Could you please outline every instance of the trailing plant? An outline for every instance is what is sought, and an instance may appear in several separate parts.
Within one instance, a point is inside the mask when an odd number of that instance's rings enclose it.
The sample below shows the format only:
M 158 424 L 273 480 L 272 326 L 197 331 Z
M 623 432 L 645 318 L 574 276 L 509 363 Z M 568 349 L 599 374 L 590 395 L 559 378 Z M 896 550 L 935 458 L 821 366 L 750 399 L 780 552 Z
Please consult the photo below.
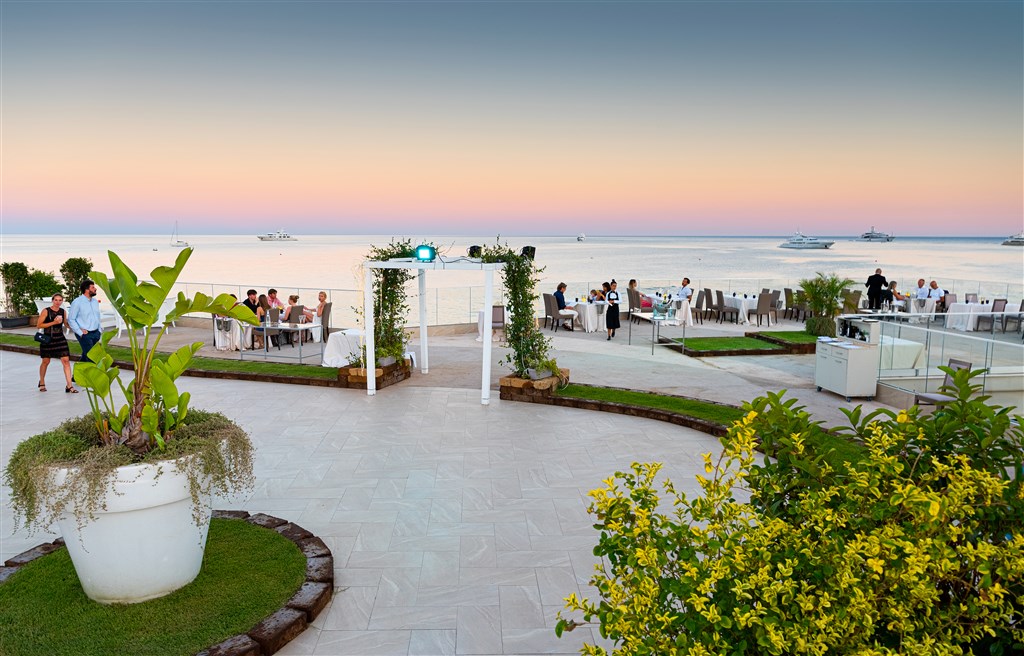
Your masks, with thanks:
M 197 342 L 181 347 L 165 359 L 157 359 L 156 352 L 170 322 L 184 314 L 197 312 L 228 316 L 256 326 L 257 320 L 253 314 L 227 293 L 213 298 L 198 292 L 192 300 L 179 292 L 174 308 L 167 314 L 159 331 L 152 331 L 163 305 L 192 253 L 192 248 L 185 248 L 178 256 L 173 267 L 158 267 L 151 272 L 153 282 L 140 282 L 134 272 L 112 251 L 108 254 L 114 277 L 109 278 L 102 272 L 91 272 L 91 277 L 126 324 L 135 376 L 127 386 L 120 379 L 120 370 L 105 349 L 114 333 L 108 331 L 88 353 L 92 362 L 80 362 L 75 365 L 74 380 L 86 389 L 100 441 L 105 445 L 123 444 L 140 456 L 154 449 L 163 451 L 187 415 L 190 396 L 188 392 L 179 393 L 174 381 L 183 373 L 203 343 Z M 118 390 L 128 403 L 122 405 L 116 397 Z
M 385 357 L 393 357 L 397 360 L 401 360 L 405 351 L 405 329 L 409 309 L 407 299 L 406 284 L 415 277 L 414 270 L 402 268 L 396 269 L 373 269 L 374 339 L 374 354 L 377 361 Z M 373 261 L 386 261 L 391 259 L 414 258 L 416 249 L 408 238 L 400 240 L 393 240 L 386 246 L 372 246 L 366 258 Z M 361 361 L 366 362 L 365 344 Z
M 513 351 L 502 361 L 511 367 L 514 375 L 527 378 L 529 369 L 549 369 L 558 376 L 559 372 L 556 360 L 550 356 L 550 340 L 543 335 L 536 325 L 535 308 L 539 296 L 536 289 L 542 269 L 537 268 L 532 259 L 515 253 L 508 245 L 499 242 L 483 248 L 482 261 L 492 263 L 504 263 L 502 275 L 509 312 L 505 327 L 506 339 Z
M 843 306 L 842 293 L 847 286 L 855 284 L 853 280 L 846 278 L 841 278 L 834 273 L 830 274 L 818 272 L 814 278 L 800 280 L 800 287 L 804 294 L 809 315 L 806 320 L 805 327 L 808 333 L 820 336 L 835 336 L 835 320 L 841 312 Z
M 80 525 L 95 516 L 117 474 L 117 468 L 126 465 L 160 461 L 191 455 L 166 464 L 188 477 L 192 495 L 194 519 L 199 517 L 201 497 L 208 493 L 226 494 L 252 487 L 252 447 L 246 434 L 223 415 L 193 409 L 179 424 L 174 439 L 168 441 L 166 449 L 137 454 L 123 444 L 104 444 L 92 415 L 69 420 L 52 430 L 25 440 L 16 447 L 4 472 L 4 481 L 11 489 L 11 505 L 14 511 L 16 524 L 24 524 L 30 532 L 46 527 L 64 513 L 75 515 Z M 58 480 L 57 467 L 67 467 L 67 473 L 63 480 Z
M 88 278 L 94 264 L 87 258 L 73 257 L 68 259 L 60 266 L 60 273 L 64 282 L 64 298 L 69 302 L 75 298 L 80 294 L 80 286 L 82 282 Z
M 9 315 L 33 315 L 38 313 L 35 303 L 35 298 L 44 298 L 49 299 L 52 295 L 61 291 L 61 287 L 52 273 L 35 269 L 29 269 L 23 262 L 5 262 L 0 265 L 0 274 L 4 281 L 5 309 Z
M 924 416 L 915 412 L 849 413 L 852 431 L 864 442 L 865 456 L 835 469 L 808 452 L 807 435 L 820 428 L 807 413 L 776 395 L 746 404 L 747 415 L 731 427 L 718 461 L 704 455 L 706 477 L 698 476 L 700 494 L 691 497 L 668 481 L 656 482 L 661 464 L 634 464 L 630 472 L 618 472 L 590 494 L 600 536 L 594 553 L 603 559 L 591 581 L 597 592 L 595 602 L 569 594 L 565 607 L 586 622 L 600 622 L 601 635 L 614 641 L 616 654 L 920 654 L 1011 653 L 1024 647 L 1024 536 L 1019 529 L 1024 505 L 1019 479 L 1007 474 L 1006 467 L 1019 466 L 1020 428 L 1002 426 L 1009 414 L 972 395 L 969 375 L 963 373 L 952 385 L 959 407 Z M 757 466 L 755 448 L 759 439 L 774 446 L 776 457 Z M 580 625 L 579 618 L 560 618 L 555 631 L 559 634 Z M 987 445 L 971 440 L 991 429 L 994 436 Z M 604 648 L 586 644 L 583 653 L 605 654 Z

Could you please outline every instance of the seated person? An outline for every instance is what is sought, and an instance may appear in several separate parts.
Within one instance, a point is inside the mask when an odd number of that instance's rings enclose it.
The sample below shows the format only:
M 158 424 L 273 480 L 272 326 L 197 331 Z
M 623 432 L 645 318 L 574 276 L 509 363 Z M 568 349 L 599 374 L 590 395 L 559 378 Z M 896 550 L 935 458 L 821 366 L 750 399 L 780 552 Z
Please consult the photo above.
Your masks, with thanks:
M 919 279 L 917 287 L 913 290 L 913 295 L 915 299 L 925 299 L 929 297 L 929 289 L 926 285 L 924 279 Z
M 288 304 L 281 313 L 281 321 L 291 323 L 301 323 L 305 321 L 311 321 L 314 315 L 312 310 L 303 307 L 301 316 L 291 316 L 291 311 L 297 304 L 299 300 L 299 295 L 290 295 L 288 299 Z
M 680 301 L 683 300 L 690 301 L 692 297 L 693 291 L 690 287 L 690 279 L 684 277 L 679 288 L 674 295 L 674 300 Z
M 260 316 L 259 311 L 260 306 L 257 297 L 257 291 L 254 289 L 250 289 L 246 292 L 247 296 L 247 299 L 241 303 L 252 311 L 254 315 Z
M 573 322 L 579 314 L 575 311 L 567 308 L 564 293 L 567 286 L 564 282 L 560 282 L 554 295 L 558 308 L 559 317 L 564 319 L 563 323 L 563 327 L 569 331 L 573 331 Z
M 639 291 L 637 281 L 636 279 L 631 279 L 628 283 L 628 289 L 631 290 L 636 291 L 640 294 L 641 308 L 646 308 L 653 307 L 652 301 L 645 295 Z M 605 286 L 608 286 L 608 283 L 605 283 Z M 607 293 L 608 289 L 605 289 L 606 293 Z
M 278 291 L 272 288 L 268 290 L 267 297 L 268 304 L 272 308 L 277 308 L 281 310 L 285 309 L 285 305 L 278 297 Z
M 604 301 L 604 295 L 602 291 L 593 288 L 588 296 L 588 302 Z
M 893 304 L 902 303 L 907 297 L 897 290 L 897 281 L 890 281 L 887 288 L 883 289 L 881 292 L 881 301 L 885 303 Z

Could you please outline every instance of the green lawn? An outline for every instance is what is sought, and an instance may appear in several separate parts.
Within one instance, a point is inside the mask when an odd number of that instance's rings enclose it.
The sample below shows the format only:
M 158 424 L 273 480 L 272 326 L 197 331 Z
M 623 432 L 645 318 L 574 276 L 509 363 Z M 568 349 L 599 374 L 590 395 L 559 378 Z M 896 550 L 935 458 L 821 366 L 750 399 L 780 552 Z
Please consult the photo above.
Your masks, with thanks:
M 709 421 L 727 426 L 743 416 L 741 409 L 684 398 L 633 391 L 627 391 L 576 384 L 571 384 L 557 391 L 558 396 L 599 401 L 607 401 L 664 410 Z
M 676 342 L 684 343 L 685 347 L 692 350 L 701 351 L 746 350 L 783 350 L 783 347 L 750 337 L 703 337 L 701 338 L 676 338 Z
M 607 401 L 648 408 L 654 408 L 701 419 L 728 426 L 745 415 L 740 408 L 717 405 L 703 401 L 636 391 L 630 391 L 576 384 L 571 384 L 556 392 L 558 396 L 600 401 Z M 820 453 L 828 453 L 826 459 L 833 467 L 842 468 L 844 461 L 857 462 L 863 457 L 865 447 L 820 429 L 818 429 L 806 438 L 806 447 Z
M 337 369 L 318 366 L 268 362 L 249 360 L 245 361 L 233 359 L 209 358 L 200 356 L 193 359 L 189 369 L 209 371 L 216 371 L 323 379 L 337 380 Z M 37 348 L 38 344 L 30 335 L 5 333 L 0 335 L 0 343 Z M 131 362 L 131 355 L 128 348 L 113 346 L 108 346 L 107 351 L 115 360 Z M 76 340 L 72 339 L 70 343 L 72 352 L 76 354 L 81 353 Z
M 795 344 L 812 344 L 817 342 L 817 336 L 801 331 L 766 331 L 759 334 Z
M 238 633 L 242 633 L 282 606 L 299 588 L 305 577 L 305 558 L 294 544 L 275 532 L 238 520 L 212 520 L 202 571 L 193 583 L 165 597 L 132 605 L 103 605 L 89 600 L 83 592 L 65 548 L 26 565 L 0 587 L 0 654 L 7 656 L 49 656 L 55 654 L 73 654 L 80 656 L 123 654 L 182 656 L 192 654 Z

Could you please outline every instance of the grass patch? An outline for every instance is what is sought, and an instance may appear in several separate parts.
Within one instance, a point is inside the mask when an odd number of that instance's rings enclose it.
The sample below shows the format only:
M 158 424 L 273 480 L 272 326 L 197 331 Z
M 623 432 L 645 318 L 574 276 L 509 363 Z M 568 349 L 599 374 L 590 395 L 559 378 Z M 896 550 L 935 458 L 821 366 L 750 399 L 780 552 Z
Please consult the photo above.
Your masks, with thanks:
M 203 357 L 194 357 L 189 369 L 228 372 L 336 380 L 337 378 L 337 369 L 313 365 L 252 361 Z M 29 335 L 4 333 L 0 335 L 0 343 L 34 348 L 38 348 L 38 343 Z M 115 360 L 131 362 L 131 353 L 128 348 L 110 345 L 106 350 Z M 71 337 L 69 344 L 73 353 L 80 354 L 80 350 L 75 339 Z M 166 354 L 157 358 L 166 359 Z
M 571 384 L 555 392 L 558 396 L 598 401 L 605 401 L 663 410 L 728 426 L 745 415 L 740 408 L 719 405 L 697 400 L 649 393 L 575 384 Z M 845 470 L 844 462 L 856 463 L 863 459 L 866 449 L 861 445 L 816 427 L 806 438 L 805 442 L 807 449 L 826 454 L 825 459 L 832 466 L 838 470 Z
M 783 350 L 783 347 L 750 337 L 703 337 L 701 338 L 676 338 L 676 342 L 683 343 L 687 349 L 698 351 L 720 351 L 743 350 Z
M 817 342 L 817 336 L 801 331 L 766 331 L 759 334 L 795 344 L 813 344 Z
M 66 548 L 23 566 L 0 589 L 0 653 L 9 656 L 48 656 L 52 654 L 75 654 L 79 656 L 118 654 L 189 655 L 248 629 L 283 605 L 299 588 L 305 577 L 305 558 L 294 544 L 277 533 L 239 520 L 214 519 L 211 524 L 202 570 L 194 582 L 165 597 L 132 605 L 103 605 L 89 600 L 83 593 Z
M 662 410 L 701 419 L 728 426 L 744 415 L 741 409 L 691 399 L 640 392 L 613 389 L 575 384 L 570 384 L 556 392 L 558 396 L 598 401 L 606 401 Z

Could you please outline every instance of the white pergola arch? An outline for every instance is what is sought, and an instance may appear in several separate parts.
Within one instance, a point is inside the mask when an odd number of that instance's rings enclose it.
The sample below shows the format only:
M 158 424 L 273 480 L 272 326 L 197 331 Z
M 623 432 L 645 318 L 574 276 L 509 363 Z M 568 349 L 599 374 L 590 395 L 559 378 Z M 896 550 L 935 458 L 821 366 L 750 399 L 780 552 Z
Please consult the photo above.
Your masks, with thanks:
M 375 368 L 375 322 L 373 298 L 373 269 L 407 269 L 418 270 L 420 330 L 420 366 L 422 374 L 428 374 L 429 366 L 426 291 L 426 271 L 456 270 L 461 271 L 483 271 L 485 287 L 484 302 L 481 386 L 481 404 L 489 405 L 492 347 L 492 316 L 494 271 L 504 269 L 504 263 L 484 263 L 478 258 L 461 257 L 446 261 L 441 256 L 430 262 L 421 262 L 411 258 L 392 259 L 385 261 L 364 261 L 364 306 L 367 379 L 367 394 L 373 396 L 376 392 L 375 376 L 371 373 Z

